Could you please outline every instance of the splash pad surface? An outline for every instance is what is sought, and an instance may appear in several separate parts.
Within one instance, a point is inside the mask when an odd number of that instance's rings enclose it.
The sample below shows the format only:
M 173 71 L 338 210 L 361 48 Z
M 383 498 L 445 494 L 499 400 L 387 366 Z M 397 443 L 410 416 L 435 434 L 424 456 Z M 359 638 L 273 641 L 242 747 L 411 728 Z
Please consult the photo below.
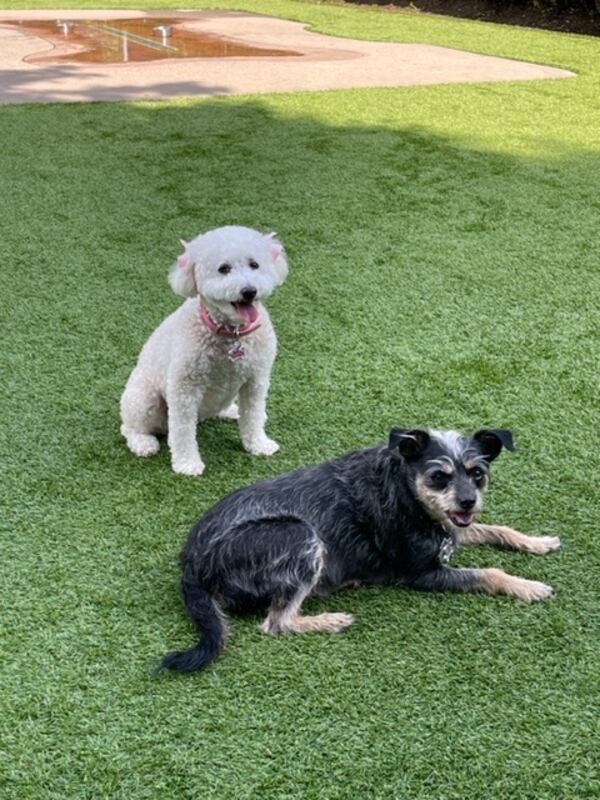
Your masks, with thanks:
M 573 77 L 572 71 L 431 45 L 351 40 L 311 32 L 301 23 L 239 12 L 180 12 L 168 18 L 163 11 L 0 11 L 0 103 L 66 101 L 158 99 L 189 95 L 231 94 L 492 81 Z M 93 40 L 104 42 L 96 48 L 102 56 L 94 56 Z M 209 51 L 196 49 L 203 40 Z

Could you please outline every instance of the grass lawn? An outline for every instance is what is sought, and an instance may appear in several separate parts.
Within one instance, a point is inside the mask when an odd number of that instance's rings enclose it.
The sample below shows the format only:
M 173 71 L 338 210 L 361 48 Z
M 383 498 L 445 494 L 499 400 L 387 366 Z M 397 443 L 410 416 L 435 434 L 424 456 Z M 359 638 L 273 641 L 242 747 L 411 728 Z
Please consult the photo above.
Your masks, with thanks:
M 115 104 L 0 106 L 1 321 L 3 331 L 0 444 L 2 459 L 0 797 L 10 800 L 369 800 L 598 797 L 598 547 L 600 275 L 600 47 L 592 38 L 326 4 L 234 0 L 234 6 L 300 19 L 335 35 L 428 42 L 563 66 L 578 73 L 575 79 Z M 504 598 L 428 595 L 395 588 L 360 589 L 309 602 L 306 609 L 355 612 L 357 623 L 343 636 L 264 637 L 253 618 L 234 619 L 229 647 L 208 671 L 190 676 L 152 673 L 158 656 L 196 640 L 179 600 L 177 555 L 191 523 L 223 494 L 247 482 L 383 439 L 390 425 L 428 425 L 473 430 L 485 424 L 513 428 L 519 450 L 499 459 L 485 517 L 533 533 L 562 535 L 564 550 L 545 558 L 480 549 L 460 552 L 456 565 L 495 565 L 554 585 L 556 598 L 533 606 Z M 134 459 L 119 436 L 118 399 L 144 338 L 179 302 L 164 280 L 182 237 L 232 222 L 278 232 L 289 253 L 290 277 L 269 304 L 281 344 L 269 400 L 269 432 L 283 447 L 270 461 L 243 453 L 233 422 L 209 421 L 199 432 L 207 473 L 197 481 L 172 474 L 166 451 L 148 462 Z

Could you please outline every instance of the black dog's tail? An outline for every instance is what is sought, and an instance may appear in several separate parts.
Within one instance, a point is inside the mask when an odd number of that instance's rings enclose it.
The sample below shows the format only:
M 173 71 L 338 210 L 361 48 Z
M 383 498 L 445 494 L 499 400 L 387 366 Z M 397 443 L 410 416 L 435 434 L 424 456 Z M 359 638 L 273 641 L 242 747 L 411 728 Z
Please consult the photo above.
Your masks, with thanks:
M 199 670 L 215 659 L 224 645 L 227 631 L 221 610 L 214 599 L 191 573 L 191 569 L 185 568 L 182 583 L 183 599 L 187 609 L 195 625 L 202 637 L 199 643 L 194 647 L 186 651 L 174 651 L 167 654 L 162 661 L 162 666 L 172 670 L 189 671 Z

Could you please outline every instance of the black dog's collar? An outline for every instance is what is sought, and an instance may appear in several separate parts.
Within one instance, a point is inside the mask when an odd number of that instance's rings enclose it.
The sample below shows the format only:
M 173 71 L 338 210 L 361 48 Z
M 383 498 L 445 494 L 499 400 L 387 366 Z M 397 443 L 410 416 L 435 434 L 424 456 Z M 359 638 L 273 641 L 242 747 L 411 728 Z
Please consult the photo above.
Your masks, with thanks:
M 455 544 L 454 540 L 452 536 L 447 535 L 442 539 L 438 553 L 438 557 L 441 564 L 448 564 L 455 550 Z

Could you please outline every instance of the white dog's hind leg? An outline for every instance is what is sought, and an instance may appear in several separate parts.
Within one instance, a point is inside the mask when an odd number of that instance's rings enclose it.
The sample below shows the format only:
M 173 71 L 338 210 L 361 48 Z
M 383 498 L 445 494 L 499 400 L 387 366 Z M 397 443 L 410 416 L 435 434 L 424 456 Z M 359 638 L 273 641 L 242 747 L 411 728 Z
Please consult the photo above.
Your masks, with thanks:
M 241 388 L 239 392 L 239 408 L 240 412 L 239 423 L 240 433 L 243 445 L 247 452 L 256 455 L 271 455 L 279 451 L 279 445 L 267 436 L 264 429 L 266 418 L 266 398 L 269 386 L 269 375 L 253 377 L 245 384 Z
M 166 410 L 164 401 L 158 391 L 146 382 L 140 374 L 134 370 L 128 382 L 121 399 L 121 410 L 122 424 L 120 430 L 125 439 L 130 450 L 139 457 L 150 457 L 159 451 L 160 444 L 154 433 L 162 433 L 166 431 Z
M 121 427 L 121 433 L 126 439 L 128 447 L 132 453 L 139 457 L 149 457 L 154 455 L 159 452 L 160 444 L 156 436 L 149 434 L 143 434 L 137 433 L 126 428 L 124 424 Z
M 180 474 L 195 476 L 201 475 L 205 467 L 199 452 L 196 437 L 200 399 L 199 393 L 195 390 L 184 392 L 180 383 L 173 393 L 167 397 L 168 413 L 168 442 L 171 453 L 171 459 L 173 471 Z

